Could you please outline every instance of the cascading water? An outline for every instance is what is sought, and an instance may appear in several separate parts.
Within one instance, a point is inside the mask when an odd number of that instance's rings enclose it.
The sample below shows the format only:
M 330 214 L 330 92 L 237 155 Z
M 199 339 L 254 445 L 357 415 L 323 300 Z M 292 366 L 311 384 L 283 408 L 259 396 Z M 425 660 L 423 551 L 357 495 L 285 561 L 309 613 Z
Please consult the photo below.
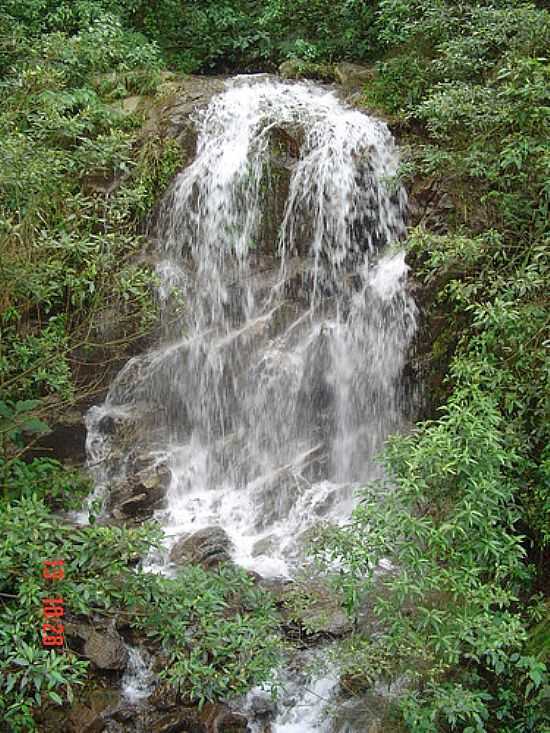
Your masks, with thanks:
M 394 181 L 399 158 L 386 125 L 342 104 L 333 92 L 303 83 L 284 83 L 260 76 L 234 78 L 197 121 L 199 132 L 196 159 L 177 178 L 161 208 L 158 227 L 159 295 L 163 317 L 161 346 L 130 361 L 115 380 L 104 405 L 91 410 L 88 418 L 90 463 L 96 464 L 98 492 L 127 473 L 130 457 L 115 449 L 109 421 L 138 415 L 143 423 L 141 454 L 169 467 L 171 478 L 164 507 L 155 514 L 165 528 L 168 548 L 182 534 L 219 524 L 229 533 L 235 561 L 264 575 L 289 575 L 299 562 L 304 532 L 321 520 L 342 521 L 353 508 L 353 488 L 381 473 L 374 459 L 388 433 L 401 429 L 404 418 L 403 368 L 415 325 L 415 306 L 405 287 L 407 267 L 396 243 L 404 233 L 405 193 Z

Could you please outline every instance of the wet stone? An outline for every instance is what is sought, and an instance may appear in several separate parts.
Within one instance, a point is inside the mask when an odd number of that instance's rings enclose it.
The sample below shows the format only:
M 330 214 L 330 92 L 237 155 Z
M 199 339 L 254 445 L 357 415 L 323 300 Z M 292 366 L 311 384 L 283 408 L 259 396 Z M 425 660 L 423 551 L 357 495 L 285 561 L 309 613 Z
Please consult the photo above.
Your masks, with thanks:
M 95 631 L 91 631 L 84 645 L 84 655 L 99 669 L 113 671 L 123 670 L 126 666 L 128 659 L 128 651 L 122 639 L 113 629 L 105 633 L 100 633 Z
M 207 569 L 215 567 L 221 563 L 230 561 L 231 542 L 226 532 L 221 527 L 214 526 L 201 529 L 191 535 L 183 536 L 172 548 L 169 558 L 171 562 L 181 565 L 187 563 L 201 565 Z
M 334 68 L 334 73 L 337 81 L 343 86 L 348 89 L 352 89 L 362 87 L 374 78 L 375 73 L 373 67 L 367 67 L 352 63 L 346 62 L 338 63 Z
M 195 709 L 190 709 L 184 708 L 175 712 L 164 715 L 154 723 L 151 729 L 151 733 L 205 733 L 204 727 L 198 719 L 197 712 Z
M 155 510 L 161 506 L 171 479 L 171 474 L 168 468 L 162 464 L 144 469 L 132 477 L 121 483 L 111 490 L 107 503 L 107 508 L 116 519 L 136 518 L 142 520 L 151 516 Z

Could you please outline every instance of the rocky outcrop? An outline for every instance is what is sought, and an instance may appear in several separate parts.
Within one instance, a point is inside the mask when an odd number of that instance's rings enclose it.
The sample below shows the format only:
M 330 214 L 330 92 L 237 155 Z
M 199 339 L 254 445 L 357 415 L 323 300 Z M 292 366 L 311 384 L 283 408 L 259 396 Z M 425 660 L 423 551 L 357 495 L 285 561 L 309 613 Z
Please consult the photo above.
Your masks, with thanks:
M 279 592 L 279 603 L 283 620 L 283 629 L 289 639 L 307 644 L 314 642 L 322 638 L 336 638 L 344 636 L 352 631 L 352 623 L 335 592 L 324 582 L 320 580 L 312 580 L 306 584 L 299 583 L 286 584 Z
M 334 67 L 330 64 L 315 63 L 298 59 L 290 59 L 283 62 L 279 67 L 279 74 L 284 79 L 312 79 L 324 81 L 332 81 L 334 78 Z
M 201 565 L 207 569 L 215 568 L 221 563 L 230 562 L 231 542 L 226 532 L 221 527 L 213 526 L 204 528 L 190 535 L 186 535 L 176 542 L 171 551 L 169 558 L 171 562 L 180 565 L 187 563 Z
M 161 507 L 167 489 L 171 478 L 170 470 L 163 464 L 148 466 L 116 486 L 110 492 L 107 503 L 107 509 L 115 519 L 127 522 L 139 523 L 151 517 L 154 511 Z
M 95 669 L 109 672 L 114 671 L 118 672 L 125 669 L 128 659 L 128 653 L 125 643 L 116 630 L 113 624 L 103 620 L 97 623 L 74 621 L 70 619 L 65 621 L 65 632 L 70 648 L 77 652 L 82 656 L 91 661 Z
M 367 67 L 357 64 L 346 62 L 342 62 L 334 66 L 334 74 L 336 81 L 344 87 L 347 91 L 359 90 L 374 78 L 375 72 L 372 67 Z
M 115 709 L 119 702 L 119 695 L 116 690 L 108 689 L 94 690 L 89 694 L 84 702 L 79 702 L 74 705 L 71 710 L 68 719 L 68 730 L 71 733 L 99 733 L 105 729 L 107 716 Z
M 128 652 L 126 646 L 120 636 L 113 629 L 105 633 L 100 633 L 92 630 L 85 643 L 84 648 L 84 656 L 90 660 L 98 669 L 112 671 L 122 671 L 126 666 L 128 659 Z

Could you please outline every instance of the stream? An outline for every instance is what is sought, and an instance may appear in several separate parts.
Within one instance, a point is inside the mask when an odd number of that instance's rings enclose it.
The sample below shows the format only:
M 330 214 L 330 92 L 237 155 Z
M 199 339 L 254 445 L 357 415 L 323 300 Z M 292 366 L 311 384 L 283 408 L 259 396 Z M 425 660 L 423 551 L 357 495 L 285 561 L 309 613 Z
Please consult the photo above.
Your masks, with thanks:
M 234 562 L 267 578 L 292 578 L 304 564 L 304 542 L 318 522 L 344 523 L 353 509 L 355 489 L 383 474 L 376 457 L 390 433 L 407 429 L 411 388 L 404 375 L 408 352 L 416 327 L 416 307 L 407 289 L 407 267 L 399 243 L 405 232 L 407 194 L 395 181 L 400 157 L 387 125 L 344 104 L 332 89 L 303 82 L 285 82 L 260 75 L 235 77 L 197 118 L 197 156 L 176 178 L 162 202 L 154 230 L 162 336 L 152 349 L 131 359 L 114 380 L 104 403 L 91 409 L 87 417 L 89 462 L 97 485 L 92 500 L 105 499 L 113 481 L 121 481 L 134 470 L 137 450 L 142 464 L 164 466 L 169 475 L 165 501 L 154 512 L 165 533 L 165 552 L 146 559 L 149 571 L 171 573 L 170 553 L 180 538 L 197 531 L 220 528 L 226 533 Z M 272 733 L 290 733 L 333 730 L 322 709 L 338 687 L 338 676 L 329 671 L 307 681 L 282 671 L 289 689 L 272 722 Z M 111 423 L 127 419 L 140 421 L 139 445 L 121 451 Z M 147 693 L 149 670 L 134 652 L 126 684 L 137 698 Z

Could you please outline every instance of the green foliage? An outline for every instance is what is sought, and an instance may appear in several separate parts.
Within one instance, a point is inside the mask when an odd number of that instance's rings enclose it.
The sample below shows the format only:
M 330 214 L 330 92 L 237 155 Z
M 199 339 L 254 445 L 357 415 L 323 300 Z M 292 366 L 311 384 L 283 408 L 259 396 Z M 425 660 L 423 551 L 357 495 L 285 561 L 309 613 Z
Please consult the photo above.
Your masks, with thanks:
M 93 527 L 77 530 L 60 526 L 38 496 L 51 507 L 66 507 L 86 488 L 84 479 L 48 460 L 22 462 L 20 454 L 39 429 L 45 395 L 68 401 L 76 396 L 70 354 L 94 348 L 95 322 L 114 310 L 140 333 L 146 332 L 153 312 L 150 272 L 130 259 L 142 246 L 141 222 L 181 163 L 177 148 L 156 138 L 139 139 L 140 116 L 124 114 L 117 101 L 130 94 L 155 94 L 164 60 L 182 70 L 267 69 L 290 57 L 311 70 L 341 59 L 379 61 L 376 74 L 365 90 L 365 103 L 392 114 L 411 150 L 405 174 L 446 193 L 453 208 L 445 214 L 443 235 L 416 227 L 406 244 L 430 314 L 444 315 L 448 323 L 434 344 L 433 362 L 447 368 L 445 390 L 449 397 L 440 414 L 387 446 L 388 485 L 369 487 L 349 527 L 327 532 L 318 552 L 341 562 L 338 584 L 354 618 L 367 593 L 381 631 L 371 639 L 358 632 L 344 643 L 340 658 L 351 679 L 406 676 L 413 684 L 403 703 L 404 720 L 414 733 L 456 730 L 519 733 L 543 730 L 548 716 L 548 580 L 550 529 L 547 327 L 549 174 L 548 108 L 550 17 L 544 6 L 518 0 L 420 0 L 257 2 L 245 0 L 195 2 L 127 0 L 5 0 L 0 11 L 0 154 L 5 163 L 0 174 L 0 400 L 3 485 L 9 499 L 24 496 L 22 503 L 5 504 L 0 515 L 2 588 L 1 714 L 15 730 L 31 730 L 32 707 L 47 698 L 59 705 L 85 675 L 84 665 L 71 657 L 53 656 L 37 647 L 41 586 L 39 562 L 52 555 L 67 557 L 69 572 L 62 591 L 73 613 L 129 614 L 133 625 L 163 647 L 169 661 L 164 676 L 192 703 L 245 692 L 254 683 L 268 681 L 276 658 L 273 609 L 245 575 L 229 568 L 214 575 L 191 567 L 172 580 L 129 569 L 159 538 L 155 531 Z M 373 572 L 383 558 L 392 560 L 394 570 L 380 576 Z M 310 599 L 295 597 L 297 612 Z
M 340 0 L 329 5 L 323 0 L 300 0 L 291 4 L 277 0 L 261 3 L 251 0 L 212 0 L 182 3 L 177 0 L 159 0 L 153 4 L 144 0 L 104 0 L 55 3 L 51 0 L 28 0 L 22 3 L 8 2 L 7 10 L 35 33 L 62 31 L 71 35 L 79 33 L 83 24 L 90 24 L 100 26 L 106 13 L 121 20 L 125 28 L 134 28 L 135 45 L 141 46 L 139 32 L 160 46 L 166 60 L 174 67 L 186 72 L 216 68 L 251 69 L 270 67 L 287 58 L 300 58 L 306 61 L 330 61 L 347 58 L 361 59 L 370 56 L 376 44 L 374 29 L 375 3 L 362 0 Z M 102 39 L 106 50 L 114 44 L 104 29 Z M 124 35 L 130 46 L 131 33 Z
M 375 612 L 387 628 L 365 655 L 366 675 L 376 673 L 379 654 L 391 661 L 388 674 L 427 677 L 431 684 L 420 697 L 413 696 L 405 705 L 411 730 L 437 731 L 439 723 L 475 725 L 471 730 L 485 730 L 480 720 L 498 719 L 510 726 L 507 730 L 534 730 L 548 711 L 542 706 L 545 666 L 522 653 L 530 614 L 519 606 L 519 598 L 533 581 L 533 570 L 526 565 L 523 539 L 517 528 L 521 515 L 515 497 L 517 490 L 513 478 L 521 461 L 494 399 L 479 384 L 469 383 L 455 390 L 440 419 L 420 426 L 411 436 L 393 438 L 386 452 L 387 467 L 394 485 L 374 486 L 366 493 L 348 528 L 327 531 L 323 544 L 330 560 L 338 559 L 346 569 L 338 580 L 349 608 L 353 613 L 368 592 L 376 594 Z M 380 579 L 373 573 L 382 559 L 389 560 L 398 571 Z M 507 677 L 510 683 L 506 705 L 494 691 Z M 518 721 L 530 720 L 529 727 L 520 728 Z M 444 681 L 450 674 L 455 678 L 452 683 Z
M 81 504 L 83 499 L 91 490 L 90 481 L 81 471 L 66 467 L 55 460 L 47 458 L 36 458 L 28 462 L 17 458 L 6 460 L 0 458 L 0 480 L 8 499 L 12 500 L 22 497 L 38 496 L 50 507 L 56 509 L 77 509 Z
M 392 439 L 385 453 L 389 483 L 369 487 L 348 528 L 327 532 L 318 551 L 343 564 L 338 582 L 349 611 L 356 615 L 367 594 L 384 631 L 373 639 L 358 636 L 342 650 L 342 662 L 352 675 L 396 677 L 403 673 L 419 687 L 404 698 L 404 717 L 410 731 L 540 731 L 550 716 L 545 658 L 547 605 L 541 605 L 537 590 L 547 592 L 550 527 L 547 330 L 548 236 L 548 48 L 550 37 L 550 14 L 528 2 L 488 2 L 453 3 L 442 0 L 381 0 L 377 16 L 378 31 L 388 50 L 365 94 L 367 103 L 387 110 L 398 119 L 411 150 L 407 173 L 446 193 L 453 207 L 445 216 L 446 235 L 435 235 L 420 226 L 410 232 L 407 247 L 427 300 L 428 316 L 445 314 L 447 326 L 434 345 L 433 356 L 441 368 L 441 344 L 454 344 L 445 381 L 449 397 L 438 418 L 418 426 L 409 436 Z M 393 570 L 379 577 L 374 572 L 382 559 L 391 560 Z
M 214 573 L 191 567 L 185 568 L 174 580 L 132 569 L 137 559 L 146 553 L 161 540 L 158 528 L 146 525 L 136 529 L 94 526 L 79 528 L 62 525 L 39 498 L 30 496 L 3 507 L 0 517 L 0 533 L 3 539 L 0 548 L 0 714 L 14 731 L 33 731 L 32 708 L 49 698 L 56 705 L 72 699 L 74 686 L 83 683 L 87 665 L 66 648 L 64 656 L 53 654 L 40 646 L 41 599 L 48 594 L 41 576 L 43 560 L 62 558 L 65 562 L 65 579 L 56 582 L 56 591 L 63 597 L 66 611 L 75 614 L 113 616 L 125 614 L 134 629 L 145 634 L 164 649 L 169 659 L 162 675 L 187 699 L 199 704 L 222 697 L 245 693 L 254 685 L 268 682 L 278 658 L 278 643 L 273 631 L 277 625 L 274 609 L 267 595 L 256 587 L 243 571 L 227 568 Z
M 22 3 L 5 3 L 0 14 L 1 43 L 0 60 L 4 73 L 0 89 L 0 154 L 4 162 L 0 176 L 0 399 L 13 402 L 52 397 L 67 402 L 78 398 L 80 385 L 75 383 L 73 361 L 76 352 L 87 353 L 97 344 L 97 329 L 105 314 L 116 307 L 123 336 L 113 350 L 148 332 L 156 311 L 152 295 L 153 275 L 149 269 L 129 262 L 142 246 L 142 223 L 179 164 L 175 147 L 156 138 L 137 145 L 142 120 L 139 114 L 128 114 L 113 100 L 133 93 L 156 93 L 162 61 L 156 46 L 134 31 L 125 28 L 120 18 L 95 2 L 57 3 L 30 1 Z
M 25 400 L 16 402 L 8 401 L 0 401 L 0 446 L 6 441 L 8 441 L 20 447 L 23 442 L 23 433 L 33 434 L 46 432 L 48 428 L 47 424 L 33 415 L 33 410 L 40 404 L 40 400 Z
M 161 675 L 187 699 L 202 706 L 206 701 L 223 699 L 244 694 L 255 684 L 271 680 L 276 664 L 279 660 L 279 645 L 275 633 L 277 618 L 271 600 L 243 570 L 231 567 L 223 568 L 214 575 L 197 566 L 188 566 L 180 571 L 174 581 L 157 576 L 136 576 L 133 580 L 136 594 L 146 599 L 149 595 L 155 598 L 154 608 L 145 607 L 134 626 L 160 643 L 168 658 L 168 663 Z

